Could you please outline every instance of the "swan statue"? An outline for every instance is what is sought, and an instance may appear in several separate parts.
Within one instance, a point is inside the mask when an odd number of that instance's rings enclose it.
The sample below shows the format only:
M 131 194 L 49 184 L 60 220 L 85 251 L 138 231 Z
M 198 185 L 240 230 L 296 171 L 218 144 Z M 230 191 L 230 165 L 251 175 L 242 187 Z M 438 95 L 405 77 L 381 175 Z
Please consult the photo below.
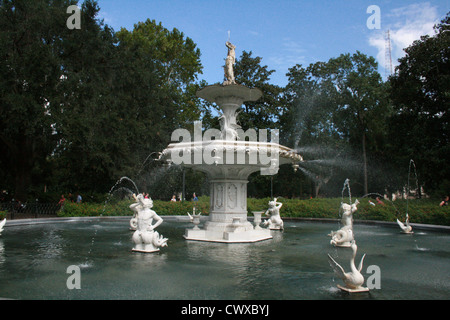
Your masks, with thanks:
M 401 221 L 400 222 L 397 218 L 397 222 L 399 226 L 402 230 L 403 233 L 411 234 L 413 233 L 412 228 L 412 227 L 409 223 L 409 216 L 410 215 L 406 214 L 406 220 L 404 225 Z
M 4 220 L 0 222 L 0 236 L 1 234 L 4 229 L 4 227 L 6 223 L 6 217 Z
M 328 254 L 328 258 L 330 265 L 333 269 L 337 276 L 343 280 L 345 287 L 338 285 L 336 286 L 342 290 L 350 293 L 357 292 L 366 292 L 370 289 L 361 286 L 364 284 L 364 277 L 361 272 L 363 265 L 363 261 L 365 257 L 365 254 L 363 255 L 359 264 L 358 268 L 356 268 L 355 263 L 355 259 L 357 251 L 357 246 L 355 241 L 353 240 L 351 244 L 352 253 L 352 257 L 350 263 L 351 271 L 346 273 L 342 267 Z

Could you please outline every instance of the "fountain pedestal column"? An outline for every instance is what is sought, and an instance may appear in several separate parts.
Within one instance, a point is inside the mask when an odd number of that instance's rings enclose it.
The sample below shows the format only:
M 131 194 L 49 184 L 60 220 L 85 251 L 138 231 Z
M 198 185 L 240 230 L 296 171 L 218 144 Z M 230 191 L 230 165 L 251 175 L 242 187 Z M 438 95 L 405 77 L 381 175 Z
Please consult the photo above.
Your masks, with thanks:
M 210 181 L 210 207 L 209 220 L 204 224 L 204 228 L 199 230 L 187 229 L 184 237 L 189 240 L 220 242 L 254 242 L 273 238 L 272 237 L 269 229 L 255 229 L 252 224 L 247 219 L 247 179 L 229 179 L 223 178 Z

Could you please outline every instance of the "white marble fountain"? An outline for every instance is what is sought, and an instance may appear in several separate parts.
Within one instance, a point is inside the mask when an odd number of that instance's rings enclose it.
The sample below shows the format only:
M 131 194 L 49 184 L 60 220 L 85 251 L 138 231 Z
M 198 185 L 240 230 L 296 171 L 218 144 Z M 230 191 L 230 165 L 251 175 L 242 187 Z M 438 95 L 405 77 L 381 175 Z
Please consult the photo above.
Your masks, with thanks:
M 272 238 L 269 228 L 260 228 L 259 223 L 255 226 L 247 220 L 247 185 L 249 175 L 259 170 L 263 175 L 273 175 L 277 173 L 280 165 L 285 164 L 294 165 L 304 159 L 293 150 L 278 143 L 278 130 L 271 130 L 271 141 L 268 142 L 267 131 L 251 129 L 244 132 L 239 125 L 237 119 L 241 105 L 247 101 L 256 101 L 264 95 L 259 89 L 236 84 L 233 73 L 234 55 L 234 46 L 227 42 L 228 54 L 226 61 L 225 72 L 226 81 L 221 85 L 213 85 L 205 87 L 197 92 L 197 96 L 218 105 L 222 112 L 219 118 L 221 122 L 221 129 L 212 129 L 202 132 L 201 121 L 194 124 L 194 140 L 189 131 L 184 129 L 175 130 L 172 136 L 172 141 L 177 141 L 171 144 L 162 152 L 160 160 L 190 168 L 206 173 L 210 180 L 210 210 L 208 219 L 201 228 L 186 229 L 185 238 L 191 240 L 232 243 L 249 242 L 256 242 Z

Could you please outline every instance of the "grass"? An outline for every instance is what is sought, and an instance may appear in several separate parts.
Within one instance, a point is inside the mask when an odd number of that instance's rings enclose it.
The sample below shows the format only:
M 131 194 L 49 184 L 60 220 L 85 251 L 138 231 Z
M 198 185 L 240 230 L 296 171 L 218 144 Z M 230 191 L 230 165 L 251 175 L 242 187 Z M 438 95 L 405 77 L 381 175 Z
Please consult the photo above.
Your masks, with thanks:
M 409 214 L 411 223 L 443 225 L 450 226 L 450 206 L 439 207 L 439 201 L 429 199 L 399 200 L 394 201 L 384 200 L 385 205 L 371 205 L 368 198 L 361 198 L 357 210 L 353 216 L 355 220 L 370 220 L 389 221 L 394 222 L 397 218 L 404 222 L 406 213 Z M 280 198 L 279 202 L 283 203 L 280 213 L 282 217 L 320 218 L 340 219 L 340 210 L 341 198 L 317 198 L 305 200 Z M 59 216 L 65 217 L 86 216 L 130 216 L 134 213 L 128 208 L 132 201 L 121 201 L 116 203 L 96 204 L 86 203 L 80 204 L 70 203 L 65 205 L 63 210 L 59 211 Z M 153 208 L 159 215 L 187 215 L 187 211 L 192 213 L 194 205 L 193 201 L 175 202 L 155 200 Z M 257 199 L 250 197 L 247 201 L 248 214 L 252 216 L 252 211 L 265 211 L 268 207 L 269 198 Z M 197 212 L 201 211 L 203 215 L 207 215 L 209 211 L 209 197 L 203 196 L 196 202 Z M 356 196 L 352 201 L 357 200 Z M 343 201 L 348 202 L 348 198 Z

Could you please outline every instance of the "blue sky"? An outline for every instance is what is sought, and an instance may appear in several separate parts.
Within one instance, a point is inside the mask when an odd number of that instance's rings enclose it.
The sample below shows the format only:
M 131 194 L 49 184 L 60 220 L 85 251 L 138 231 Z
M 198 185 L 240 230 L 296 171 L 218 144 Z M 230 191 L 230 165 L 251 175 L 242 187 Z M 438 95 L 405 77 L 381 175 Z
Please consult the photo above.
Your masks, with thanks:
M 265 0 L 99 0 L 100 18 L 117 31 L 123 27 L 131 31 L 135 23 L 150 18 L 162 23 L 169 30 L 176 28 L 192 39 L 200 49 L 203 72 L 198 78 L 211 84 L 223 80 L 223 67 L 227 51 L 225 44 L 230 30 L 232 43 L 237 46 L 235 55 L 240 56 L 243 50 L 253 52 L 253 56 L 262 56 L 262 64 L 276 71 L 271 78 L 272 83 L 282 86 L 287 85 L 287 69 L 297 64 L 307 65 L 319 61 L 326 61 L 343 53 L 353 53 L 358 50 L 368 55 L 374 56 L 378 61 L 380 74 L 385 75 L 385 32 L 390 29 L 393 65 L 403 54 L 403 49 L 424 34 L 433 34 L 432 26 L 442 20 L 450 9 L 450 0 L 415 1 L 395 0 L 337 0 L 333 1 Z M 371 4 L 380 8 L 381 29 L 368 29 L 367 20 L 375 13 L 366 11 Z

